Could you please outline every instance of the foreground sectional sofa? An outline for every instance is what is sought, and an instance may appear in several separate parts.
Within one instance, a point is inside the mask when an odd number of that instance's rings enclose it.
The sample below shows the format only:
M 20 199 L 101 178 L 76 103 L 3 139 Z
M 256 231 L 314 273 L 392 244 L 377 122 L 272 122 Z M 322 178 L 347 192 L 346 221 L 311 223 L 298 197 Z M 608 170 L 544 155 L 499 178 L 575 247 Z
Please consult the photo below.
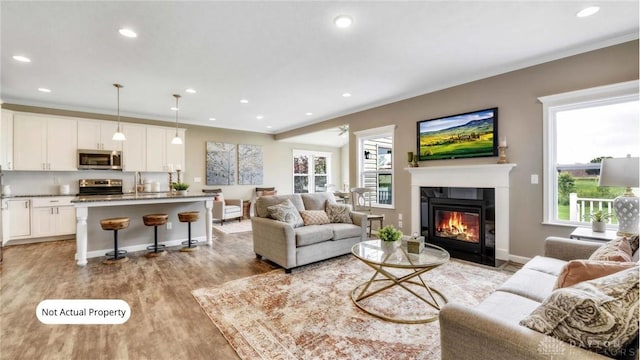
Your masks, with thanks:
M 441 310 L 439 316 L 441 331 L 442 360 L 489 359 L 493 360 L 532 359 L 607 359 L 607 356 L 569 344 L 520 324 L 521 320 L 529 317 L 552 293 L 559 276 L 567 276 L 566 272 L 560 275 L 569 260 L 578 259 L 586 259 L 604 244 L 579 240 L 551 237 L 545 240 L 545 256 L 535 256 L 492 294 L 476 307 L 470 308 L 454 303 L 446 304 Z M 636 248 L 631 259 L 624 262 L 629 268 L 625 272 L 636 272 L 626 278 L 635 278 L 635 285 L 630 285 L 629 291 L 625 297 L 635 301 L 636 306 L 628 306 L 630 316 L 621 325 L 631 329 L 636 338 L 614 358 L 623 359 L 638 359 L 637 325 L 638 321 L 637 293 L 638 252 Z M 592 331 L 608 332 L 608 324 L 588 324 Z M 598 341 L 584 335 L 584 341 Z M 584 311 L 588 312 L 593 310 L 587 306 Z
M 255 206 L 255 216 L 251 218 L 252 224 L 254 252 L 258 258 L 265 258 L 285 268 L 287 272 L 296 267 L 350 253 L 352 246 L 358 242 L 366 240 L 367 214 L 351 211 L 349 206 L 337 204 L 332 193 L 321 193 L 264 196 L 257 198 Z M 279 215 L 282 216 L 280 220 L 273 219 Z M 272 210 L 280 208 L 277 214 Z M 293 206 L 284 206 L 288 202 Z

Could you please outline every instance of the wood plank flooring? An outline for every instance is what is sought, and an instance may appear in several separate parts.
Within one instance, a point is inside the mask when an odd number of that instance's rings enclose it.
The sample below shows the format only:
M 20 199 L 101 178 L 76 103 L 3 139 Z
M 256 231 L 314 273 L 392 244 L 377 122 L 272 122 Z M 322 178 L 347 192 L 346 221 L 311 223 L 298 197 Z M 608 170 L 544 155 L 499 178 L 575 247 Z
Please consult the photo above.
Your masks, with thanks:
M 225 234 L 214 230 L 215 239 L 212 246 L 200 246 L 200 251 L 189 253 L 180 252 L 172 247 L 166 256 L 149 259 L 144 257 L 142 252 L 130 254 L 130 261 L 121 264 L 104 265 L 101 258 L 90 259 L 86 267 L 77 267 L 74 260 L 75 241 L 61 241 L 4 247 L 4 261 L 0 269 L 0 359 L 238 359 L 237 355 L 190 294 L 193 289 L 218 285 L 231 280 L 270 271 L 278 266 L 255 258 L 252 248 L 251 233 Z M 46 299 L 123 299 L 130 305 L 132 314 L 128 322 L 122 325 L 46 325 L 39 322 L 35 311 L 39 302 Z

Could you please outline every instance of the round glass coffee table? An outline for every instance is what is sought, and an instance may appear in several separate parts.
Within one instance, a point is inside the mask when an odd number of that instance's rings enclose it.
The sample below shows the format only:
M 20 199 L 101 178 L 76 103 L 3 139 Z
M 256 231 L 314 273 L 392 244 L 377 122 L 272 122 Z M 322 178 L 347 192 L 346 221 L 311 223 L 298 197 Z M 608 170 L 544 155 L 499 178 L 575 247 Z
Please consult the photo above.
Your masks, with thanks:
M 408 319 L 394 316 L 390 316 L 367 305 L 365 300 L 375 295 L 382 294 L 386 291 L 397 286 L 405 290 L 425 304 L 437 310 L 448 301 L 446 297 L 437 290 L 427 284 L 421 275 L 449 261 L 449 253 L 442 248 L 428 243 L 420 254 L 410 253 L 403 246 L 397 246 L 390 248 L 382 240 L 369 240 L 355 244 L 352 248 L 352 254 L 375 271 L 372 277 L 367 281 L 357 286 L 351 293 L 351 299 L 358 308 L 372 315 L 385 320 L 400 323 L 425 323 L 433 321 L 438 318 L 437 314 L 419 318 Z M 399 269 L 402 274 L 398 276 L 398 271 L 392 269 Z

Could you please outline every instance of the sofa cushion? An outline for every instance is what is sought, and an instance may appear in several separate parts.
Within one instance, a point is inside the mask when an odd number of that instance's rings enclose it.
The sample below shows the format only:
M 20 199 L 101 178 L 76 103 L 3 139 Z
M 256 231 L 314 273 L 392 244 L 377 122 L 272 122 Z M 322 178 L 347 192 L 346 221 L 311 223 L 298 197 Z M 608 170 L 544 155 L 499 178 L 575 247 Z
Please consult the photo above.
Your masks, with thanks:
M 224 210 L 225 214 L 235 214 L 242 213 L 242 209 L 240 206 L 234 205 L 225 205 Z
M 536 256 L 526 263 L 523 267 L 523 269 L 528 269 L 546 273 L 552 275 L 557 276 L 560 274 L 567 263 L 566 261 L 549 257 L 541 256 Z
M 325 208 L 325 210 L 331 223 L 341 223 L 352 224 L 351 215 L 350 217 L 351 210 L 351 206 L 346 204 L 335 204 L 327 202 Z
M 596 352 L 615 357 L 621 354 L 621 350 L 637 336 L 639 327 L 639 269 L 635 267 L 593 280 L 582 282 L 571 287 L 558 289 L 535 310 L 519 323 L 544 334 L 553 336 L 561 340 Z
M 523 268 L 515 273 L 515 274 L 499 287 L 498 290 L 508 292 L 525 297 L 538 302 L 541 302 L 551 294 L 556 283 L 557 277 L 553 275 L 535 270 L 527 269 Z
M 304 205 L 301 198 L 299 194 L 289 194 L 287 195 L 283 195 L 263 196 L 256 199 L 255 208 L 255 212 L 258 217 L 264 218 L 269 217 L 268 207 L 279 204 L 289 199 L 298 211 L 305 210 Z
M 296 246 L 298 247 L 310 245 L 326 241 L 332 239 L 333 235 L 332 229 L 326 225 L 312 225 L 296 228 L 295 231 Z
M 309 210 L 325 210 L 325 203 L 329 202 L 332 203 L 336 203 L 333 193 L 325 192 L 317 192 L 319 193 L 304 194 L 300 194 L 304 205 L 304 209 Z
M 633 235 L 635 236 L 630 236 L 626 238 L 630 245 L 632 253 L 637 253 L 638 248 L 639 250 L 640 242 L 640 238 L 639 240 L 640 235 Z
M 304 210 L 299 212 L 304 222 L 304 226 L 313 225 L 321 225 L 330 223 L 329 219 L 325 211 L 321 210 Z
M 540 305 L 540 302 L 535 301 L 512 293 L 500 291 L 495 291 L 474 308 L 474 309 L 486 314 L 490 314 L 491 316 L 514 325 L 518 325 L 521 320 L 527 316 Z
M 612 274 L 639 265 L 634 262 L 601 261 L 587 260 L 572 260 L 566 264 L 558 278 L 555 288 L 559 288 L 568 287 L 583 281 L 591 280 Z
M 338 240 L 357 237 L 362 237 L 362 228 L 359 226 L 351 224 L 339 223 L 333 223 L 326 225 L 323 225 L 331 229 L 333 234 L 332 240 Z
M 269 206 L 267 209 L 270 217 L 276 220 L 287 223 L 294 227 L 299 227 L 305 225 L 298 211 L 289 199 L 286 200 L 276 205 Z
M 632 257 L 632 253 L 631 246 L 629 242 L 625 237 L 619 237 L 615 239 L 606 243 L 595 251 L 589 258 L 589 260 L 610 261 L 615 261 L 630 262 Z

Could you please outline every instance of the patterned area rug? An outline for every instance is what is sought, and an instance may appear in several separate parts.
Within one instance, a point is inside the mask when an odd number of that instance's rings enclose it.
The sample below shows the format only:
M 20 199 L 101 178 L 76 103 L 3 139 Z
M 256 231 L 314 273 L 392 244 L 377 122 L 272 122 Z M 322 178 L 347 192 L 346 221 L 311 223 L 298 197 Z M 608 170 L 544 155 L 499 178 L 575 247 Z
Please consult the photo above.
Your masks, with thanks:
M 204 310 L 242 359 L 440 359 L 439 322 L 407 325 L 381 320 L 357 308 L 350 299 L 350 292 L 373 275 L 373 270 L 350 255 L 342 257 L 296 269 L 289 275 L 280 270 L 232 281 L 215 288 L 194 290 L 193 294 Z M 509 277 L 510 273 L 453 260 L 423 275 L 426 282 L 443 293 L 449 301 L 473 306 L 487 296 Z M 381 293 L 368 299 L 370 306 L 379 310 L 390 309 L 403 315 L 414 312 L 417 303 L 403 289 L 396 287 L 393 293 Z
M 251 220 L 243 220 L 239 222 L 236 220 L 231 220 L 233 221 L 225 222 L 223 226 L 218 223 L 213 223 L 213 228 L 227 234 L 235 233 L 252 231 Z

